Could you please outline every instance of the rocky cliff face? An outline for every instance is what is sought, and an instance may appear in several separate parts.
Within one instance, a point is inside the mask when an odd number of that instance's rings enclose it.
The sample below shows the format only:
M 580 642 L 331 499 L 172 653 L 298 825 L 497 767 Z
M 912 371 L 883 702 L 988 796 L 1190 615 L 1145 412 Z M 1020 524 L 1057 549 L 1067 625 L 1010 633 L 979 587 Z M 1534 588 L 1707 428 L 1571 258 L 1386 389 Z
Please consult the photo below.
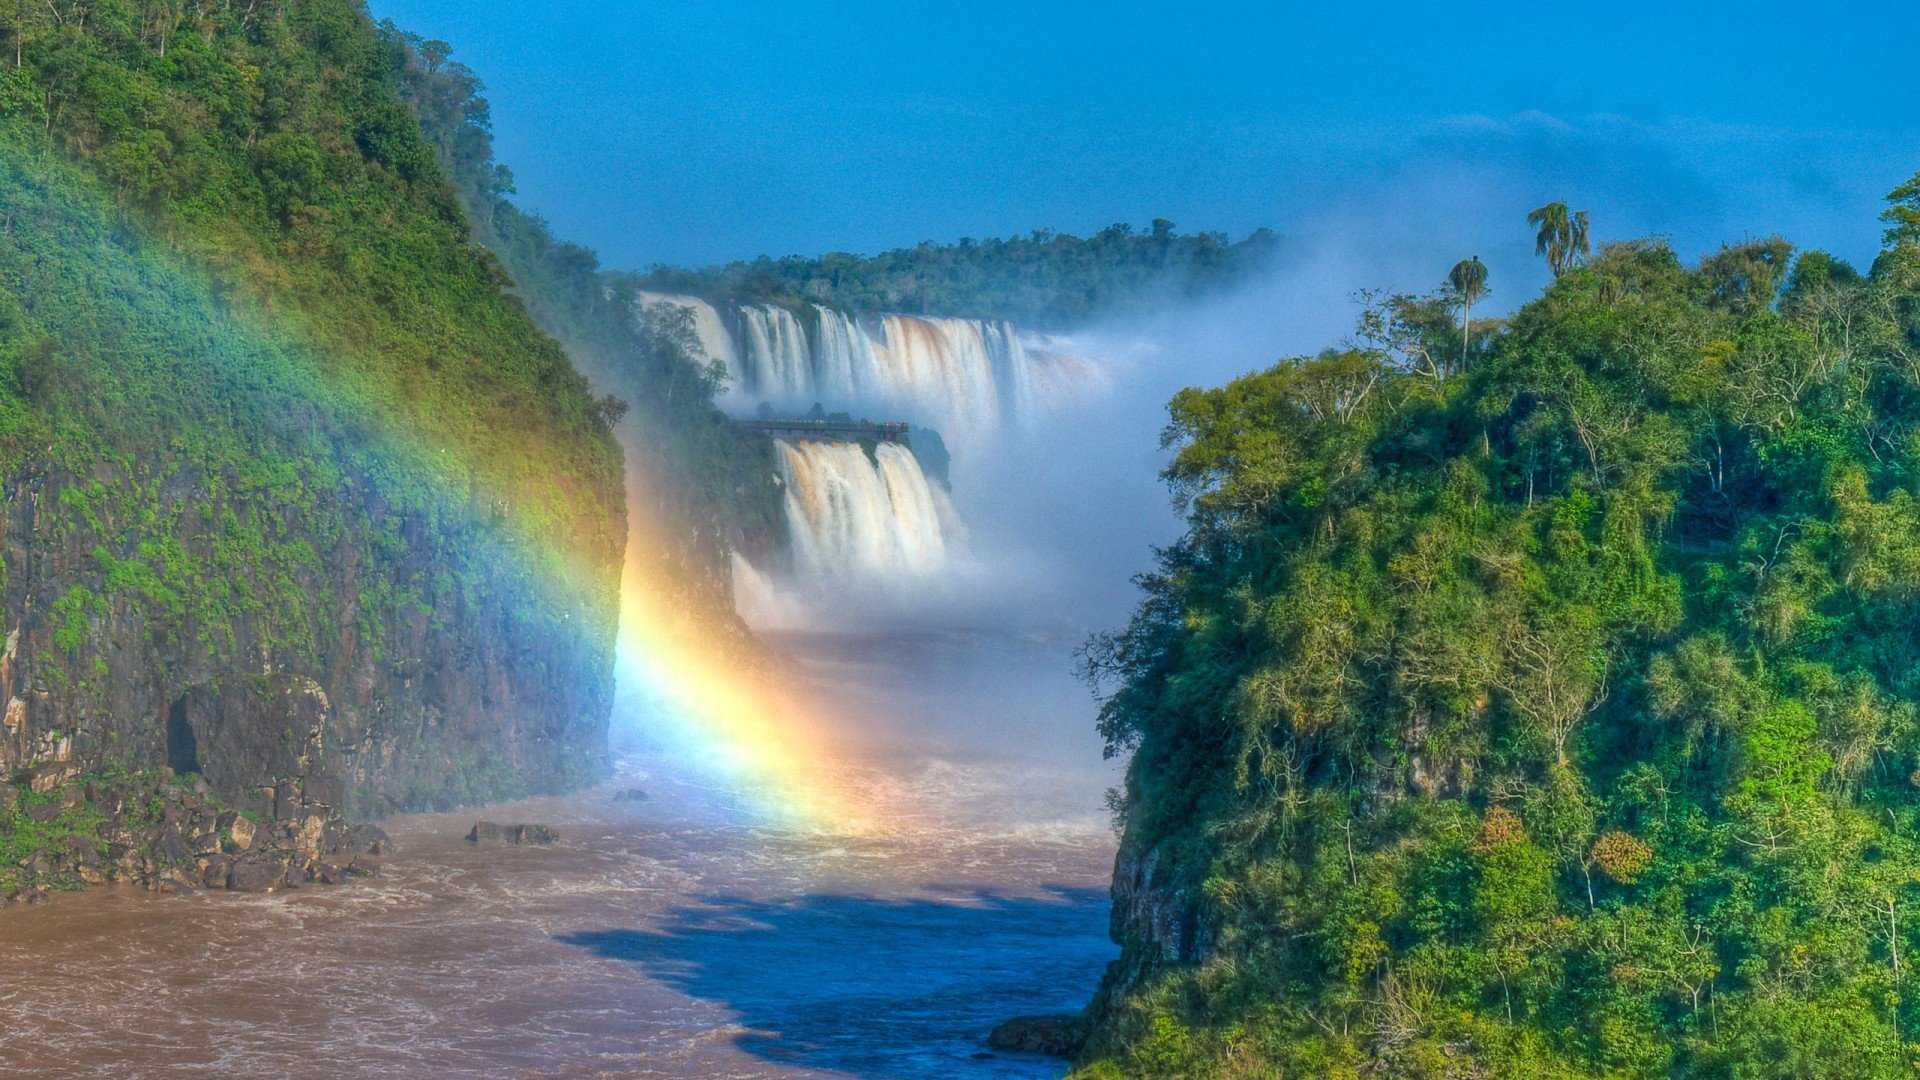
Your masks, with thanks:
M 307 506 L 240 497 L 184 468 L 133 476 L 105 465 L 85 478 L 41 462 L 8 473 L 0 490 L 4 649 L 0 654 L 0 774 L 33 796 L 98 813 L 124 850 L 104 868 L 154 880 L 183 865 L 198 884 L 233 842 L 232 813 L 263 822 L 260 848 L 293 876 L 325 872 L 329 857 L 352 845 L 346 819 L 565 789 L 601 776 L 611 695 L 611 606 L 554 596 L 509 539 L 458 508 L 394 510 L 365 478 L 349 478 Z M 305 612 L 174 602 L 168 580 L 200 589 L 186 568 L 232 540 L 240 521 L 275 550 L 311 553 L 295 566 L 260 566 L 260 580 L 218 583 L 242 593 L 282 577 Z M 55 883 L 88 878 L 89 861 L 56 844 L 20 880 Z M 125 828 L 121 805 L 160 797 L 173 816 Z M 157 489 L 162 512 L 143 497 L 119 505 L 144 507 L 142 521 L 120 520 L 108 491 Z M 602 550 L 604 579 L 614 580 L 619 552 Z M 202 783 L 154 784 L 166 772 Z
M 1130 829 L 1117 853 L 1111 892 L 1110 936 L 1122 949 L 1122 956 L 1111 964 L 1088 1011 L 1097 1027 L 1158 971 L 1174 965 L 1192 964 L 1204 958 L 1213 943 L 1213 930 L 1205 917 L 1204 898 L 1194 882 L 1161 847 L 1143 845 Z

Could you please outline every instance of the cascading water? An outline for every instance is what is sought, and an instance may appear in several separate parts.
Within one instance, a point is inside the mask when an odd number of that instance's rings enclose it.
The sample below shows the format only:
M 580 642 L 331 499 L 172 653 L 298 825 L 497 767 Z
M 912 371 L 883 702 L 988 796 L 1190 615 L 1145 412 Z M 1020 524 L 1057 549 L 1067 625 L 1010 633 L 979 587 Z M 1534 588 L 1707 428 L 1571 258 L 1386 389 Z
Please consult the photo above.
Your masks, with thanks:
M 777 472 L 785 488 L 785 505 L 796 571 L 806 580 L 817 583 L 896 582 L 933 577 L 947 570 L 950 553 L 960 540 L 959 526 L 945 492 L 930 484 L 910 450 L 892 443 L 878 443 L 871 453 L 856 443 L 778 440 Z
M 961 437 L 984 435 L 1072 399 L 1075 388 L 1097 379 L 1097 369 L 1089 362 L 1062 352 L 1057 342 L 1024 334 L 1006 321 L 881 314 L 855 316 L 820 305 L 810 305 L 800 314 L 778 305 L 733 305 L 721 310 L 696 297 L 642 293 L 642 310 L 661 303 L 689 309 L 697 336 L 708 357 L 725 365 L 730 384 L 722 403 L 739 412 L 765 402 L 782 409 L 801 410 L 818 403 L 831 410 L 876 411 L 930 423 Z

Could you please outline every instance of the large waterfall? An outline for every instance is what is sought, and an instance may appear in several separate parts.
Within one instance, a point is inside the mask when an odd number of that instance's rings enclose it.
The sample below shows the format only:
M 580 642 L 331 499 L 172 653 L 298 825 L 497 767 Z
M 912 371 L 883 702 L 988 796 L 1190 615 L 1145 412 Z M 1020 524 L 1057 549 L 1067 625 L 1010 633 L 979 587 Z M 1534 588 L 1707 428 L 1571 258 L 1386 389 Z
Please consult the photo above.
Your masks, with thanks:
M 840 442 L 778 440 L 777 472 L 782 482 L 795 568 L 805 579 L 816 583 L 891 582 L 930 577 L 946 570 L 950 551 L 959 539 L 959 527 L 945 492 L 930 483 L 910 450 L 894 443 L 878 443 L 870 454 L 862 445 Z
M 697 339 L 709 358 L 724 365 L 730 382 L 724 402 L 737 411 L 765 402 L 782 409 L 805 409 L 818 402 L 830 410 L 883 412 L 926 422 L 962 436 L 987 432 L 1032 414 L 1036 406 L 1058 403 L 1097 375 L 1091 364 L 1003 321 L 882 314 L 853 315 L 820 305 L 807 305 L 798 312 L 778 305 L 730 305 L 722 309 L 696 297 L 642 293 L 642 306 L 665 303 L 689 309 Z

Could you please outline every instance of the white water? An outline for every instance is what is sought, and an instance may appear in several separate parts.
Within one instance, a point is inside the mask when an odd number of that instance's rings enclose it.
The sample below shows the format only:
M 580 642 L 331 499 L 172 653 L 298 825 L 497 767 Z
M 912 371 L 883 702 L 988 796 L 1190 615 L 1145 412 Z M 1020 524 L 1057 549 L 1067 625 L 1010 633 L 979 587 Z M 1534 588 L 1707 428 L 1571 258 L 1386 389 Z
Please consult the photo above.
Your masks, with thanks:
M 907 583 L 940 575 L 949 568 L 949 557 L 962 538 L 959 524 L 946 494 L 929 482 L 911 451 L 890 442 L 876 445 L 872 457 L 859 444 L 810 440 L 790 441 L 776 440 L 776 465 L 782 485 L 794 567 L 800 579 L 819 584 Z
M 1098 366 L 1063 351 L 1060 341 L 1023 333 L 1007 321 L 876 314 L 857 316 L 812 304 L 803 317 L 775 305 L 729 305 L 724 310 L 695 297 L 644 292 L 640 317 L 653 304 L 668 304 L 691 311 L 696 336 L 708 359 L 725 366 L 729 382 L 721 404 L 738 413 L 764 402 L 784 411 L 807 410 L 817 403 L 832 411 L 867 413 L 931 424 L 966 441 L 1018 423 L 1073 400 L 1077 391 L 1100 380 Z

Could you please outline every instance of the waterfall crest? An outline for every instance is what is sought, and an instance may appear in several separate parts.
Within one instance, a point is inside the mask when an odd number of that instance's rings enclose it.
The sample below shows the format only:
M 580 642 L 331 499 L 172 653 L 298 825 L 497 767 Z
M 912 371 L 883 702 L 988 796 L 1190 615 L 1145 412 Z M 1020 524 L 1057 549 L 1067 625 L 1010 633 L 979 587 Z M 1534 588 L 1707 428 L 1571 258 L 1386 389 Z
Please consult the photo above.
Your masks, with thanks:
M 809 305 L 799 313 L 778 305 L 729 305 L 721 309 L 697 297 L 644 292 L 641 305 L 667 304 L 689 309 L 700 346 L 727 370 L 729 387 L 721 402 L 737 412 L 765 402 L 782 409 L 805 409 L 818 402 L 830 410 L 889 410 L 964 436 L 989 432 L 1070 400 L 1078 387 L 1097 380 L 1096 364 L 1060 352 L 1058 342 L 1026 334 L 1007 321 L 882 314 L 853 315 L 820 305 Z

